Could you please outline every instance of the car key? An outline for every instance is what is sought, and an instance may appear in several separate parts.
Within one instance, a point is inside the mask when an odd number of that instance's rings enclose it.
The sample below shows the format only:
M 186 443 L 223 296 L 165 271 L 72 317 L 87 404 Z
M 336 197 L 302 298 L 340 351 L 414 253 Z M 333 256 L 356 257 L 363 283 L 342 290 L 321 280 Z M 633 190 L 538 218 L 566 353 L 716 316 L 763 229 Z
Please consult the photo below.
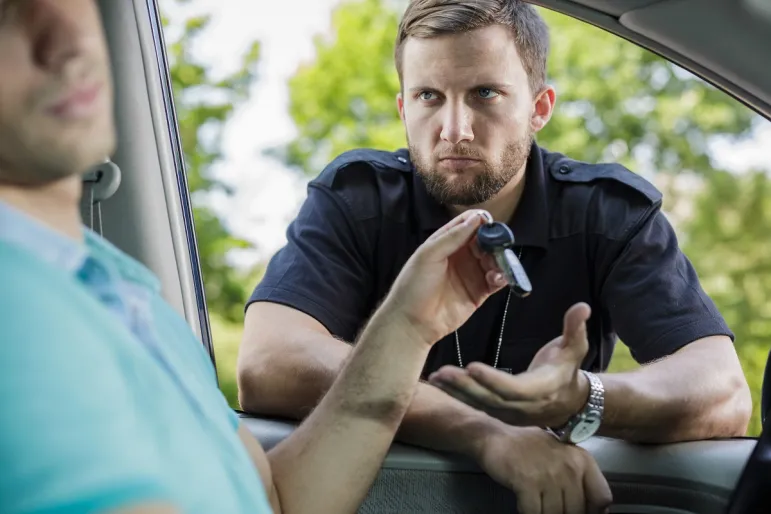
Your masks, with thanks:
M 515 241 L 512 231 L 505 223 L 490 221 L 479 227 L 477 234 L 477 239 L 480 250 L 493 256 L 497 265 L 504 275 L 508 284 L 519 297 L 526 297 L 532 292 L 532 286 L 526 273 L 521 263 L 511 248 Z

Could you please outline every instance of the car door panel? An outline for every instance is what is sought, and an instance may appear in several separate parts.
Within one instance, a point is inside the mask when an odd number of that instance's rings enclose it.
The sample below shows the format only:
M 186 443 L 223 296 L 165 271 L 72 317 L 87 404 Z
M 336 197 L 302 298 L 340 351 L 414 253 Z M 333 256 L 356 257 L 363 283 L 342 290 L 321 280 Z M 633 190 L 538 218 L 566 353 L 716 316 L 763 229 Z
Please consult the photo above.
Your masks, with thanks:
M 594 456 L 610 483 L 614 497 L 613 514 L 721 514 L 726 510 L 731 493 L 756 442 L 753 438 L 681 443 L 668 445 L 636 445 L 608 438 L 596 437 L 581 445 Z M 435 452 L 395 442 L 391 449 L 376 480 L 359 512 L 364 514 L 405 513 L 512 513 L 516 504 L 515 495 L 488 477 L 471 461 L 463 457 Z M 244 416 L 242 421 L 268 451 L 291 434 L 296 424 L 288 421 Z M 537 461 L 522 465 L 538 465 Z

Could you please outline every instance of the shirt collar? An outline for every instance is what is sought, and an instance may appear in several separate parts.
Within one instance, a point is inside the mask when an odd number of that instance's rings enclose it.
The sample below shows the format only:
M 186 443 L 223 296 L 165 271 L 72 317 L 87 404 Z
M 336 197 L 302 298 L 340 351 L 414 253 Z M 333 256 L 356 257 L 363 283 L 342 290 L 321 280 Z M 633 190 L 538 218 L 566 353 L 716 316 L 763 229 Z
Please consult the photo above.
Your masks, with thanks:
M 33 254 L 47 263 L 71 273 L 75 273 L 84 263 L 88 255 L 88 250 L 85 245 L 48 227 L 22 212 L 1 201 L 0 202 L 0 241 L 20 247 L 28 252 Z
M 110 263 L 117 271 L 123 280 L 140 285 L 156 293 L 160 292 L 160 283 L 157 277 L 145 266 L 116 247 L 104 238 L 89 229 L 85 228 L 85 240 L 91 256 L 99 262 Z
M 20 247 L 44 261 L 69 273 L 76 274 L 90 257 L 104 266 L 115 270 L 122 279 L 141 285 L 154 291 L 159 291 L 160 287 L 158 279 L 143 265 L 127 255 L 103 238 L 86 227 L 82 228 L 84 235 L 84 241 L 80 242 L 66 236 L 46 226 L 25 213 L 12 207 L 0 200 L 0 241 Z
M 543 150 L 533 142 L 525 170 L 525 186 L 519 204 L 509 225 L 514 233 L 516 246 L 523 246 L 547 248 L 549 235 L 549 216 L 547 188 L 543 155 Z
M 517 246 L 528 246 L 544 248 L 548 247 L 549 215 L 547 189 L 543 156 L 543 150 L 533 141 L 525 170 L 525 187 L 515 213 L 509 224 L 514 234 Z M 413 166 L 413 188 L 419 227 L 426 237 L 447 223 L 451 218 L 448 210 L 434 199 L 428 192 L 425 185 Z

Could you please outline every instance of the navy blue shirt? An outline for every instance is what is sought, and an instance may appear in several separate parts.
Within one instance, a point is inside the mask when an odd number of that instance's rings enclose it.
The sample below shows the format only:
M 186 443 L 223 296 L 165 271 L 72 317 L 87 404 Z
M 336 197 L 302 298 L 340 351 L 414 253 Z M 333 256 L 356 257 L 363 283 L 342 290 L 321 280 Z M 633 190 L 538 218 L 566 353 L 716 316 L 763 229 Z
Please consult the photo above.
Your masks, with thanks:
M 510 225 L 516 240 L 515 248 L 532 283 L 534 292 L 524 299 L 512 295 L 504 330 L 498 366 L 517 373 L 525 370 L 539 348 L 562 333 L 564 312 L 576 302 L 587 302 L 593 310 L 588 325 L 590 348 L 583 367 L 597 371 L 606 370 L 618 336 L 630 349 L 635 359 L 643 364 L 668 355 L 698 338 L 714 335 L 734 337 L 711 299 L 705 293 L 691 264 L 679 248 L 675 233 L 661 210 L 662 195 L 652 184 L 618 164 L 586 164 L 533 145 L 526 169 L 525 188 Z M 248 302 L 267 301 L 290 306 L 315 318 L 335 336 L 352 343 L 393 282 L 408 258 L 427 237 L 451 219 L 449 212 L 428 194 L 405 149 L 394 152 L 360 149 L 341 154 L 309 184 L 307 199 L 287 231 L 288 243 L 270 260 L 265 275 Z M 458 331 L 463 364 L 478 360 L 493 365 L 507 296 L 506 289 L 490 297 Z M 426 364 L 424 375 L 446 364 L 459 364 L 453 333 L 434 345 Z

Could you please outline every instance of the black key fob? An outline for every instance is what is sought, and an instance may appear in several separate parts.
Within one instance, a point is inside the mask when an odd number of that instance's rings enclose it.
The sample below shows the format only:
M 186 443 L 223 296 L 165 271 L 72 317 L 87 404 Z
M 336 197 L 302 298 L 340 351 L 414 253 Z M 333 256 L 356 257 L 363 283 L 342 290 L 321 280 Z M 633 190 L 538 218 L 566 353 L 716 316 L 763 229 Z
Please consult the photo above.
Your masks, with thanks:
M 514 243 L 515 239 L 511 230 L 506 224 L 499 222 L 488 222 L 479 227 L 477 233 L 478 245 L 483 252 L 492 254 L 497 250 L 511 247 Z
M 515 241 L 512 231 L 506 224 L 499 222 L 491 222 L 480 226 L 477 232 L 477 239 L 480 250 L 493 256 L 499 268 L 504 275 L 509 285 L 518 296 L 525 297 L 531 293 L 532 286 L 526 273 L 515 253 L 511 248 Z

